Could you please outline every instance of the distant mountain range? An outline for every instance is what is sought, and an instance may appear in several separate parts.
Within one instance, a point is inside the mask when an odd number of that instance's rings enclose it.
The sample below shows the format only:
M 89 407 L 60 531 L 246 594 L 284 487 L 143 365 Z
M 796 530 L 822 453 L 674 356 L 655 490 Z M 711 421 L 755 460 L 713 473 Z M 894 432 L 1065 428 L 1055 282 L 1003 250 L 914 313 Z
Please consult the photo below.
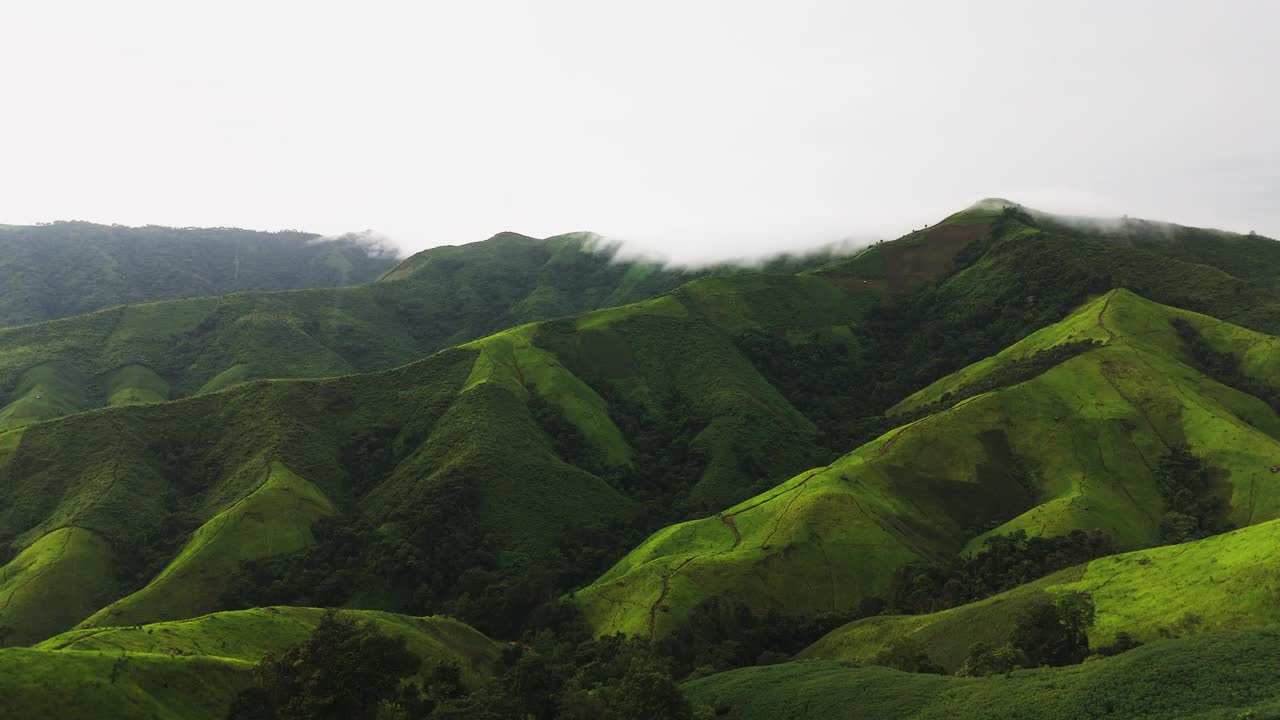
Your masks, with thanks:
M 41 322 L 86 313 L 116 305 L 183 297 L 212 296 L 250 290 L 278 290 L 349 285 L 372 281 L 397 263 L 387 248 L 369 244 L 364 237 L 355 234 L 334 238 L 293 231 L 268 233 L 228 228 L 129 227 L 78 222 L 59 222 L 34 226 L 0 225 L 0 327 Z

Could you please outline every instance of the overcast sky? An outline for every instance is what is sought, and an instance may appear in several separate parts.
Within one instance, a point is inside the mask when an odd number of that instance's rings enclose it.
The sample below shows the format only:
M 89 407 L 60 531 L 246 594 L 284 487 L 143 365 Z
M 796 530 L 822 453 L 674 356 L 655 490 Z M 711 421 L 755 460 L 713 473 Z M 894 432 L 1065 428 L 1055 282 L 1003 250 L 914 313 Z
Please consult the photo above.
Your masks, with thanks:
M 1280 236 L 1280 3 L 1263 1 L 877 2 L 754 1 L 322 2 L 4 2 L 0 11 L 0 222 L 23 223 L 70 219 L 130 224 L 221 225 L 334 233 L 371 228 L 389 235 L 406 250 L 478 240 L 507 229 L 537 236 L 589 229 L 682 259 L 745 255 L 854 237 L 893 237 L 993 194 L 1051 211 L 1133 215 Z

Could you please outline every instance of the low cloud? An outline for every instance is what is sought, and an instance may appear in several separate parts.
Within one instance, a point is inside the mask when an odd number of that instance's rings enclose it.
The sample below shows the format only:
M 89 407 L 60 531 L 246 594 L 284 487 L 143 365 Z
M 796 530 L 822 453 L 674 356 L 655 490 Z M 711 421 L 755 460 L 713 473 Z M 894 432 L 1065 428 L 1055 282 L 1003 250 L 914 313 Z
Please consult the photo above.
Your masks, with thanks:
M 371 230 L 344 233 L 336 235 L 322 235 L 309 240 L 307 244 L 334 243 L 340 243 L 353 245 L 363 250 L 371 257 L 381 257 L 399 259 L 406 258 L 407 254 L 390 236 Z

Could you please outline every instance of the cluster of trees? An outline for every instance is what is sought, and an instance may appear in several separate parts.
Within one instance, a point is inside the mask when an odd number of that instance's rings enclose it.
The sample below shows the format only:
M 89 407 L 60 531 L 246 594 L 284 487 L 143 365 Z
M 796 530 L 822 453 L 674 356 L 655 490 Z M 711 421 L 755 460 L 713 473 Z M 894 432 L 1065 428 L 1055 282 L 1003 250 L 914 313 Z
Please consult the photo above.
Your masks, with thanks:
M 1240 368 L 1240 359 L 1233 353 L 1217 350 L 1205 340 L 1203 336 L 1193 324 L 1182 318 L 1174 318 L 1169 321 L 1183 342 L 1196 367 L 1209 376 L 1223 384 L 1260 399 L 1267 403 L 1275 412 L 1280 413 L 1280 388 L 1246 376 Z
M 774 609 L 762 614 L 753 612 L 750 607 L 713 596 L 694 607 L 684 625 L 655 644 L 656 650 L 671 661 L 673 670 L 677 677 L 699 676 L 745 666 L 771 664 L 783 661 L 842 625 L 865 616 L 879 613 L 884 605 L 874 600 L 864 603 L 859 610 L 836 613 L 826 613 L 811 617 L 786 615 Z
M 992 372 L 984 378 L 943 394 L 939 400 L 894 418 L 900 424 L 947 409 L 968 398 L 997 389 L 1011 386 L 1031 379 L 1067 360 L 1102 345 L 1100 341 L 1093 339 L 1085 339 L 1065 343 L 1049 348 L 1040 350 L 1027 357 L 1020 358 Z
M 1081 662 L 1090 654 L 1087 632 L 1094 625 L 1096 612 L 1092 599 L 1085 593 L 1069 592 L 1050 599 L 1046 597 L 1036 602 L 1020 614 L 1008 639 L 1003 642 L 981 641 L 970 646 L 962 663 L 955 673 L 960 676 L 984 676 L 1008 673 L 1018 668 L 1057 667 Z M 875 658 L 874 663 L 909 672 L 939 674 L 945 674 L 944 668 L 933 660 L 919 641 L 907 636 L 893 642 Z M 1112 655 L 1137 647 L 1138 643 L 1125 633 L 1119 633 L 1115 643 L 1099 650 L 1098 654 Z
M 371 720 L 378 717 L 411 720 L 530 718 L 537 720 L 565 719 L 692 720 L 696 714 L 672 678 L 670 662 L 645 641 L 618 636 L 595 640 L 578 632 L 562 636 L 548 628 L 512 646 L 504 653 L 492 679 L 478 686 L 467 686 L 457 665 L 443 664 L 421 674 L 421 660 L 407 649 L 404 638 L 385 635 L 374 624 L 331 609 L 309 638 L 277 656 L 268 654 L 253 670 L 253 683 L 238 695 L 229 710 L 228 720 Z M 708 708 L 697 715 L 710 717 Z
M 558 596 L 581 571 L 560 553 L 548 552 L 545 557 L 531 557 L 504 550 L 491 538 L 476 533 L 474 484 L 460 478 L 434 488 L 428 500 L 405 506 L 377 526 L 363 515 L 343 514 L 322 519 L 313 526 L 315 544 L 297 553 L 242 563 L 233 586 L 221 600 L 230 609 L 270 605 L 343 606 L 355 597 L 372 599 L 383 609 L 415 615 L 447 612 L 490 634 L 502 637 L 517 637 L 528 615 L 539 605 Z
M 1056 667 L 1082 662 L 1089 654 L 1087 631 L 1095 623 L 1096 611 L 1091 599 L 1086 593 L 1069 592 L 1058 596 L 1055 600 L 1036 603 L 1019 617 L 1008 641 L 1002 645 L 986 642 L 976 643 L 969 648 L 966 658 L 956 674 L 963 676 L 981 676 L 1007 673 L 1017 668 Z
M 868 405 L 863 385 L 868 370 L 866 359 L 851 352 L 848 343 L 814 332 L 805 342 L 793 343 L 782 336 L 763 329 L 750 329 L 734 338 L 736 347 L 768 381 L 797 409 L 815 424 L 819 431 L 818 444 L 834 453 L 847 451 L 850 437 L 866 435 L 867 417 L 876 415 L 879 409 Z
M 405 638 L 385 635 L 373 622 L 361 622 L 350 615 L 329 610 L 308 639 L 289 648 L 279 656 L 268 654 L 253 668 L 253 682 L 235 698 L 228 714 L 229 720 L 337 720 L 375 718 L 387 707 L 409 700 L 422 701 L 418 689 L 403 685 L 402 681 L 419 670 L 422 660 L 407 649 Z
M 200 440 L 176 435 L 163 435 L 150 442 L 150 454 L 160 460 L 166 483 L 164 502 L 165 510 L 158 525 L 144 533 L 121 538 L 114 565 L 120 594 L 127 594 L 140 589 L 157 576 L 176 556 L 202 522 L 198 506 L 203 491 L 212 484 L 219 470 L 206 461 Z
M 860 616 L 860 612 L 803 619 L 774 612 L 759 615 L 743 605 L 712 598 L 695 608 L 686 627 L 658 641 L 619 635 L 595 639 L 571 604 L 558 601 L 542 605 L 530 614 L 530 627 L 503 654 L 489 681 L 468 687 L 456 665 L 442 665 L 422 674 L 419 659 L 406 650 L 403 638 L 387 637 L 373 624 L 341 612 L 329 611 L 310 638 L 279 655 L 268 655 L 255 667 L 253 683 L 238 696 L 231 709 L 230 720 L 260 720 L 306 718 L 401 718 L 418 720 L 452 718 L 619 719 L 650 720 L 712 717 L 711 708 L 692 708 L 677 687 L 680 680 L 744 666 L 781 662 L 835 628 Z
M 959 606 L 1014 588 L 1054 572 L 1115 553 L 1116 549 L 1111 537 L 1101 530 L 1086 531 L 1077 529 L 1065 535 L 1052 537 L 1028 536 L 1025 530 L 988 537 L 984 542 L 983 550 L 970 558 L 956 557 L 947 562 L 914 564 L 903 567 L 894 576 L 885 602 L 893 613 L 922 614 Z
M 1233 526 L 1222 519 L 1223 501 L 1214 491 L 1208 468 L 1204 460 L 1194 455 L 1187 443 L 1180 443 L 1170 448 L 1162 457 L 1153 473 L 1157 486 L 1165 505 L 1160 527 L 1162 541 L 1172 544 L 1198 539 L 1230 530 Z

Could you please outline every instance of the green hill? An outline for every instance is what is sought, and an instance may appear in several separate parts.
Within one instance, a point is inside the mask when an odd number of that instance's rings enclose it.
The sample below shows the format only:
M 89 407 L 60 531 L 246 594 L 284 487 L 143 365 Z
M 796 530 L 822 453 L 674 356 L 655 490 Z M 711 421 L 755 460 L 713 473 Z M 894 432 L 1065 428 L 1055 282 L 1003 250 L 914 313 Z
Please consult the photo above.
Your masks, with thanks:
M 693 274 L 615 260 L 588 235 L 537 240 L 507 233 L 474 245 L 424 251 L 371 285 L 143 303 L 0 332 L 0 621 L 9 643 L 37 647 L 0 653 L 25 697 L 62 697 L 81 714 L 96 692 L 123 714 L 174 714 L 183 695 L 211 717 L 243 682 L 246 664 L 278 638 L 300 638 L 323 606 L 454 617 L 506 640 L 546 624 L 547 603 L 566 595 L 591 633 L 678 639 L 693 611 L 712 598 L 805 621 L 875 610 L 1003 537 L 1070 538 L 1073 531 L 1104 531 L 1111 555 L 939 613 L 874 616 L 840 628 L 805 654 L 857 662 L 910 635 L 952 669 L 974 639 L 1000 639 L 1021 607 L 1066 590 L 1088 591 L 1098 605 L 1095 646 L 1123 631 L 1144 640 L 1198 632 L 1224 646 L 1262 648 L 1269 634 L 1223 634 L 1274 622 L 1267 553 L 1280 511 L 1280 357 L 1274 352 L 1280 307 L 1263 274 L 1187 248 L 1199 235 L 1142 243 L 988 202 L 851 257 L 780 260 L 763 273 L 725 267 Z M 941 712 L 931 698 L 963 694 L 975 714 L 990 695 L 1008 692 L 994 681 L 902 676 L 882 669 L 790 664 L 690 683 L 690 695 L 778 685 L 758 706 L 771 709 L 796 686 L 845 703 L 845 690 L 805 686 L 797 666 L 857 687 L 916 712 Z M 1065 704 L 1097 680 L 1078 669 L 1039 677 L 1028 698 L 1061 681 Z M 1097 663 L 1138 678 L 1169 643 Z M 120 651 L 137 658 L 135 679 L 118 683 Z M 1198 708 L 1241 708 L 1271 701 L 1260 695 Z M 729 712 L 750 718 L 751 708 L 733 699 Z
M 224 718 L 233 696 L 249 682 L 251 666 L 268 653 L 278 653 L 306 638 L 320 621 L 324 611 L 311 608 L 274 607 L 209 615 L 179 622 L 77 631 L 54 637 L 34 648 L 0 649 L 0 695 L 9 711 L 19 711 L 22 718 Z M 461 623 L 444 617 L 414 617 L 356 610 L 357 619 L 373 621 L 385 633 L 406 638 L 408 649 L 423 659 L 423 674 L 442 663 L 458 663 L 465 683 L 474 686 L 490 675 L 503 647 Z
M 119 405 L 0 435 L 0 534 L 10 554 L 0 579 L 32 574 L 59 592 L 59 603 L 0 599 L 0 622 L 19 629 L 15 641 L 32 642 L 84 622 L 96 625 L 176 619 L 248 604 L 352 605 L 420 614 L 448 610 L 501 635 L 516 631 L 522 613 L 555 593 L 590 581 L 657 527 L 731 506 L 721 515 L 662 530 L 577 597 L 597 629 L 662 634 L 699 600 L 721 595 L 801 613 L 846 609 L 885 592 L 894 572 L 905 563 L 953 556 L 992 529 L 1059 533 L 1083 526 L 1108 528 L 1123 549 L 1155 543 L 1160 505 L 1146 464 L 1171 442 L 1201 444 L 1233 493 L 1230 517 L 1237 525 L 1275 517 L 1276 499 L 1250 478 L 1272 462 L 1276 416 L 1264 403 L 1207 379 L 1190 367 L 1167 320 L 1187 317 L 1214 347 L 1251 354 L 1245 370 L 1267 379 L 1262 335 L 1114 292 L 990 362 L 998 383 L 1032 350 L 1106 340 L 1011 388 L 982 395 L 897 430 L 880 413 L 905 396 L 903 362 L 927 379 L 1007 336 L 1021 338 L 1096 280 L 1083 280 L 975 333 L 962 333 L 1018 292 L 1021 273 L 1054 250 L 1069 264 L 1082 242 L 1049 235 L 1018 214 L 977 209 L 858 256 L 795 274 L 735 274 L 704 278 L 651 300 L 508 330 L 391 371 L 326 380 L 257 382 L 169 403 L 146 403 L 181 383 L 154 364 L 121 354 L 93 369 L 63 359 L 26 367 L 20 409 L 30 402 L 66 403 L 100 384 Z M 316 309 L 304 298 L 362 297 L 375 312 L 403 312 L 392 300 L 414 298 L 438 317 L 465 306 L 436 337 L 517 313 L 522 281 L 563 277 L 544 268 L 577 262 L 572 288 L 582 303 L 636 268 L 612 264 L 581 236 L 543 241 L 501 235 L 471 247 L 434 249 L 406 262 L 396 278 L 364 287 L 152 303 L 0 333 L 45 338 L 27 351 L 49 353 L 66 326 L 121 315 L 111 334 L 121 353 L 151 344 L 157 357 L 209 364 L 236 339 L 278 355 L 287 372 L 320 373 L 329 356 L 293 346 L 274 324 L 292 315 L 237 316 L 229 326 L 199 319 L 202 302 Z M 1122 253 L 1101 266 L 1139 282 L 1179 274 L 1224 314 L 1252 314 L 1253 285 L 1218 296 L 1223 272 L 1105 242 L 1088 251 Z M 158 331 L 176 319 L 208 328 L 208 351 L 185 355 Z M 230 360 L 212 384 L 252 377 L 257 371 Z M 938 331 L 930 346 L 901 331 L 903 319 Z M 59 585 L 80 572 L 72 558 L 96 557 L 88 582 Z M 55 553 L 63 528 L 76 528 L 77 554 Z M 20 581 L 2 585 L 12 597 L 41 598 Z M 1027 489 L 1027 463 L 1043 467 L 1043 486 Z M 345 337 L 354 352 L 395 354 Z M 102 352 L 67 356 L 97 363 L 113 351 Z M 676 279 L 656 272 L 645 292 Z M 1115 448 L 1114 461 L 1081 449 Z M 989 377 L 970 368 L 968 387 Z M 490 281 L 503 295 L 481 300 Z M 884 436 L 841 458 L 851 445 Z
M 757 609 L 806 614 L 855 610 L 865 599 L 886 596 L 896 570 L 913 562 L 935 562 L 979 549 L 984 538 L 1021 529 L 1032 535 L 1062 535 L 1074 529 L 1106 531 L 1122 549 L 1159 544 L 1163 503 L 1152 470 L 1167 449 L 1186 443 L 1208 463 L 1216 492 L 1225 502 L 1221 521 L 1242 526 L 1280 517 L 1280 486 L 1270 479 L 1280 453 L 1280 419 L 1267 403 L 1209 378 L 1196 368 L 1171 321 L 1186 321 L 1217 349 L 1244 357 L 1243 371 L 1264 384 L 1280 380 L 1270 349 L 1277 340 L 1206 317 L 1154 304 L 1126 291 L 1113 291 L 1085 305 L 1068 318 L 908 399 L 906 410 L 937 397 L 932 414 L 899 427 L 828 466 L 813 469 L 715 516 L 662 529 L 575 598 L 597 631 L 660 635 L 679 625 L 696 604 L 717 596 Z M 1037 367 L 1036 354 L 1057 346 L 1081 348 L 1046 367 Z M 1027 377 L 1015 371 L 1020 363 L 1037 372 Z
M 707 273 L 732 274 L 744 269 L 727 266 L 696 271 L 667 268 L 648 263 L 614 261 L 616 247 L 604 246 L 592 236 L 579 234 L 540 240 L 505 232 L 481 243 L 429 249 L 404 261 L 376 284 L 279 292 L 250 292 L 128 305 L 61 320 L 0 330 L 0 429 L 121 402 L 143 402 L 191 396 L 257 378 L 321 377 L 382 370 L 410 362 L 441 349 L 522 323 L 650 298 Z M 831 259 L 821 254 L 806 258 L 779 259 L 778 266 L 808 267 Z M 23 298 L 32 294 L 15 286 Z
M 1280 712 L 1280 671 L 1272 658 L 1280 649 L 1280 632 L 1275 627 L 1164 642 L 1072 667 L 1014 671 L 1010 676 L 969 678 L 907 673 L 880 667 L 823 662 L 792 662 L 721 673 L 684 685 L 691 701 L 716 708 L 717 716 L 740 720 L 791 718 L 798 720 L 854 719 L 879 720 L 1081 720 L 1112 717 L 1130 720 L 1270 718 Z
M 0 327 L 41 322 L 86 313 L 116 305 L 172 298 L 221 295 L 245 290 L 273 290 L 350 285 L 372 281 L 396 264 L 390 249 L 369 244 L 359 234 L 330 238 L 294 231 L 267 233 L 228 228 L 189 228 L 108 226 L 82 222 L 59 222 L 32 226 L 0 225 L 0 275 L 5 281 L 0 291 Z
M 1280 624 L 1280 608 L 1273 602 L 1277 592 L 1275 548 L 1280 537 L 1280 522 L 1272 521 L 1193 542 L 1152 548 L 1106 557 L 1050 576 L 983 600 L 940 612 L 921 615 L 876 616 L 853 622 L 834 631 L 800 654 L 802 658 L 869 662 L 897 640 L 908 637 L 922 645 L 933 659 L 951 672 L 960 666 L 970 645 L 984 641 L 1005 643 L 1019 615 L 1032 604 L 1065 592 L 1087 592 L 1098 611 L 1096 624 L 1089 632 L 1090 645 L 1096 649 L 1110 645 L 1121 631 L 1144 644 L 1171 637 L 1192 636 Z
M 0 578 L 36 572 L 65 601 L 37 609 L 0 597 L 0 623 L 17 627 L 16 642 L 33 642 L 80 623 L 97 626 L 191 617 L 233 604 L 342 604 L 420 612 L 448 609 L 504 629 L 512 611 L 546 599 L 545 584 L 566 573 L 583 583 L 600 568 L 600 559 L 577 561 L 562 554 L 582 551 L 580 533 L 593 534 L 588 550 L 621 554 L 640 528 L 724 504 L 827 456 L 812 426 L 737 352 L 732 334 L 748 326 L 806 335 L 833 332 L 856 321 L 876 296 L 842 289 L 817 275 L 739 275 L 699 281 L 659 299 L 503 332 L 391 371 L 326 380 L 261 381 L 169 403 L 131 404 L 78 414 L 0 434 L 0 533 L 16 556 L 0 572 Z M 77 581 L 71 558 L 44 549 L 69 527 L 97 548 L 101 575 Z M 354 532 L 355 555 L 332 555 Z M 25 583 L 14 581 L 9 594 L 25 597 Z M 414 569 L 425 563 L 434 569 L 428 581 Z

